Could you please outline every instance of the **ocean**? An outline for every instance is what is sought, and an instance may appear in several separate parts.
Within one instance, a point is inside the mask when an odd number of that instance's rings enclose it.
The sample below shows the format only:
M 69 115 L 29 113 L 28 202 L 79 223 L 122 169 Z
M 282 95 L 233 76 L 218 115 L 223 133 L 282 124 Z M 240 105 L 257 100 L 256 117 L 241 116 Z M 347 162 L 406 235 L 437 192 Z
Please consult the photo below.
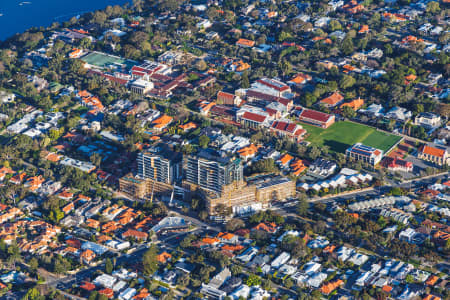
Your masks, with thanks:
M 22 32 L 31 27 L 50 26 L 54 21 L 62 22 L 67 20 L 74 16 L 91 11 L 104 8 L 109 5 L 125 4 L 129 0 L 30 0 L 26 1 L 18 0 L 0 0 L 0 40 L 3 40 L 17 33 Z

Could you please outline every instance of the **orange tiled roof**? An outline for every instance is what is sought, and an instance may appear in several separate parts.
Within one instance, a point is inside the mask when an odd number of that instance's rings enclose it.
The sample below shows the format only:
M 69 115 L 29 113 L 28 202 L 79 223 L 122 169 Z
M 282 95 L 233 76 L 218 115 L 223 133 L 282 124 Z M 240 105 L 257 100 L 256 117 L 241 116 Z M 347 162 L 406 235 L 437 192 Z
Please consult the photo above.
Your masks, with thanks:
M 98 228 L 100 226 L 100 222 L 96 220 L 92 219 L 87 219 L 86 222 L 86 226 L 93 228 Z
M 73 197 L 74 194 L 66 190 L 63 191 L 58 194 L 58 197 L 65 199 L 69 199 Z
M 351 108 L 356 111 L 360 109 L 364 104 L 364 100 L 359 98 L 357 99 L 355 99 L 350 102 L 342 104 L 340 107 L 342 108 L 346 106 L 350 107 Z
M 290 168 L 292 169 L 294 175 L 298 176 L 299 175 L 305 170 L 307 169 L 307 167 L 304 162 L 305 161 L 297 158 L 290 164 Z
M 137 239 L 147 239 L 148 235 L 147 233 L 131 229 L 129 229 L 121 235 L 124 237 L 133 237 Z
M 96 240 L 98 243 L 103 244 L 103 243 L 112 239 L 110 236 L 105 235 L 101 235 L 97 237 Z
M 324 253 L 333 253 L 336 248 L 336 246 L 334 245 L 330 245 L 326 246 L 323 250 Z
M 320 289 L 323 294 L 327 295 L 334 291 L 334 290 L 340 286 L 344 283 L 341 279 L 338 279 L 338 280 L 324 284 L 322 286 Z
M 109 288 L 106 288 L 101 290 L 100 289 L 99 294 L 103 294 L 104 295 L 110 299 L 114 297 L 114 292 L 113 290 Z
M 279 160 L 282 165 L 284 165 L 291 161 L 293 158 L 294 160 L 294 157 L 287 153 L 283 155 Z
M 95 254 L 92 250 L 88 249 L 81 253 L 81 258 L 85 259 L 86 261 L 90 261 L 94 259 L 95 258 Z
M 193 122 L 187 122 L 189 123 L 179 125 L 179 128 L 185 131 L 192 129 L 193 129 L 197 128 L 197 124 L 196 124 Z
M 230 240 L 235 236 L 234 234 L 225 232 L 220 232 L 217 237 L 221 239 Z
M 138 300 L 142 300 L 146 299 L 151 295 L 147 289 L 145 288 L 143 288 L 143 289 L 139 291 L 140 292 L 131 299 Z
M 62 210 L 63 212 L 67 214 L 69 212 L 74 209 L 74 205 L 73 202 L 70 202 L 70 203 L 63 207 Z
M 239 155 L 245 158 L 246 157 L 252 156 L 255 155 L 260 147 L 253 144 L 251 144 L 247 146 L 238 150 Z
M 166 127 L 173 119 L 173 118 L 165 114 L 160 117 L 156 119 L 152 122 L 154 128 L 158 128 L 161 129 Z
M 201 111 L 206 112 L 204 113 L 208 113 L 211 109 L 211 108 L 215 106 L 216 104 L 217 103 L 213 102 L 202 101 L 199 105 Z
M 255 44 L 255 42 L 251 40 L 241 38 L 235 43 L 238 45 L 246 46 L 249 47 L 253 47 Z
M 409 81 L 413 81 L 417 79 L 417 76 L 413 74 L 410 74 L 406 76 L 405 79 Z
M 277 227 L 275 223 L 259 223 L 258 225 L 253 228 L 257 230 L 262 230 L 270 233 L 274 233 L 276 231 Z
M 345 98 L 342 95 L 337 92 L 334 92 L 333 94 L 328 97 L 325 98 L 321 100 L 321 104 L 322 103 L 330 105 L 335 105 L 342 101 Z
M 392 286 L 388 285 L 386 285 L 382 287 L 382 290 L 387 293 L 390 293 L 392 290 L 393 289 Z
M 21 172 L 23 173 L 20 173 L 14 176 L 10 179 L 11 182 L 16 183 L 21 183 L 25 178 L 27 174 L 25 172 Z
M 4 177 L 7 174 L 14 174 L 14 171 L 10 168 L 6 167 L 2 167 L 1 169 L 0 167 L 0 177 Z
M 50 152 L 46 157 L 46 159 L 53 162 L 57 162 L 61 159 L 61 155 L 55 154 L 57 153 Z
M 426 281 L 426 284 L 430 286 L 434 286 L 439 279 L 439 277 L 435 275 L 431 275 Z
M 362 25 L 359 31 L 357 32 L 362 33 L 364 33 L 369 31 L 369 26 L 367 25 Z
M 29 189 L 33 191 L 40 187 L 45 180 L 41 175 L 37 176 L 34 176 L 27 179 L 27 184 L 29 187 Z
M 441 298 L 437 296 L 431 294 L 427 294 L 423 299 L 424 300 L 441 300 Z
M 422 153 L 437 157 L 444 157 L 445 151 L 444 149 L 436 148 L 431 146 L 425 145 L 423 146 L 422 147 L 420 151 L 422 152 Z
M 92 291 L 95 290 L 96 286 L 93 284 L 89 282 L 85 281 L 80 287 L 81 288 L 88 291 Z
M 168 260 L 172 258 L 172 255 L 164 251 L 165 252 L 163 252 L 157 256 L 158 262 L 163 263 L 164 263 Z
M 219 243 L 220 241 L 219 239 L 215 238 L 206 237 L 202 239 L 202 242 L 206 244 L 212 245 L 216 243 Z
M 222 250 L 230 251 L 232 252 L 237 251 L 239 251 L 245 248 L 241 245 L 224 245 L 223 247 L 222 245 Z

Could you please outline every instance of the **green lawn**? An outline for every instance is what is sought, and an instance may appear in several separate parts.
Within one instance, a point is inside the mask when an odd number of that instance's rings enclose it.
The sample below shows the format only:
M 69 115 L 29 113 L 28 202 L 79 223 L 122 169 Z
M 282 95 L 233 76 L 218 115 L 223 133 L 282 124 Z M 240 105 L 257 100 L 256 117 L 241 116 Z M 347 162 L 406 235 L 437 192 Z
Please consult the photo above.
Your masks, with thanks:
M 345 121 L 342 122 L 338 122 L 326 129 L 320 128 L 306 124 L 300 123 L 303 128 L 307 130 L 308 134 L 306 140 L 318 146 L 328 146 L 331 151 L 345 153 L 345 150 L 352 145 L 359 142 L 369 146 L 383 150 L 385 152 L 389 150 L 389 149 L 402 138 L 397 136 L 378 131 L 374 128 L 359 124 Z

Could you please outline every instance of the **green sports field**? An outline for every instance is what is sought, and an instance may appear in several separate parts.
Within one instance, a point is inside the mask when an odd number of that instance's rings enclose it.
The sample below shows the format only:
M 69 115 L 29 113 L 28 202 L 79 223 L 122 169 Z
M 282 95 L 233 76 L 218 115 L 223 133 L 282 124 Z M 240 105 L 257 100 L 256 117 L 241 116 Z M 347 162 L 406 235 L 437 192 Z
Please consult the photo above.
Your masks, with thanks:
M 344 121 L 342 122 L 337 122 L 328 128 L 324 129 L 306 124 L 300 123 L 303 128 L 307 130 L 308 134 L 306 140 L 320 147 L 323 146 L 328 146 L 331 151 L 345 153 L 345 150 L 352 145 L 359 142 L 365 145 L 377 148 L 386 152 L 402 138 L 400 137 L 379 131 L 371 127 L 351 122 Z
M 81 58 L 82 60 L 91 65 L 96 66 L 100 68 L 108 68 L 113 65 L 124 65 L 128 66 L 128 67 L 132 65 L 132 62 L 128 60 L 124 59 L 120 57 L 97 52 L 91 52 Z

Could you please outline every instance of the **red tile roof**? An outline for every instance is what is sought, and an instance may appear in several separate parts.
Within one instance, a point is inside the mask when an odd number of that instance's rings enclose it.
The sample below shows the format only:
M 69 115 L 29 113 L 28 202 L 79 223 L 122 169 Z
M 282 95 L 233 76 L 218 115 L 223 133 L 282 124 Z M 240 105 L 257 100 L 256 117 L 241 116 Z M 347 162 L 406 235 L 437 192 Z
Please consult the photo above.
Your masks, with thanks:
M 245 112 L 242 117 L 244 119 L 245 119 L 260 123 L 264 122 L 266 118 L 266 116 L 257 114 L 250 112 Z
M 321 122 L 327 122 L 331 116 L 331 115 L 321 112 L 313 110 L 308 109 L 304 109 L 301 113 L 301 117 L 315 120 Z

